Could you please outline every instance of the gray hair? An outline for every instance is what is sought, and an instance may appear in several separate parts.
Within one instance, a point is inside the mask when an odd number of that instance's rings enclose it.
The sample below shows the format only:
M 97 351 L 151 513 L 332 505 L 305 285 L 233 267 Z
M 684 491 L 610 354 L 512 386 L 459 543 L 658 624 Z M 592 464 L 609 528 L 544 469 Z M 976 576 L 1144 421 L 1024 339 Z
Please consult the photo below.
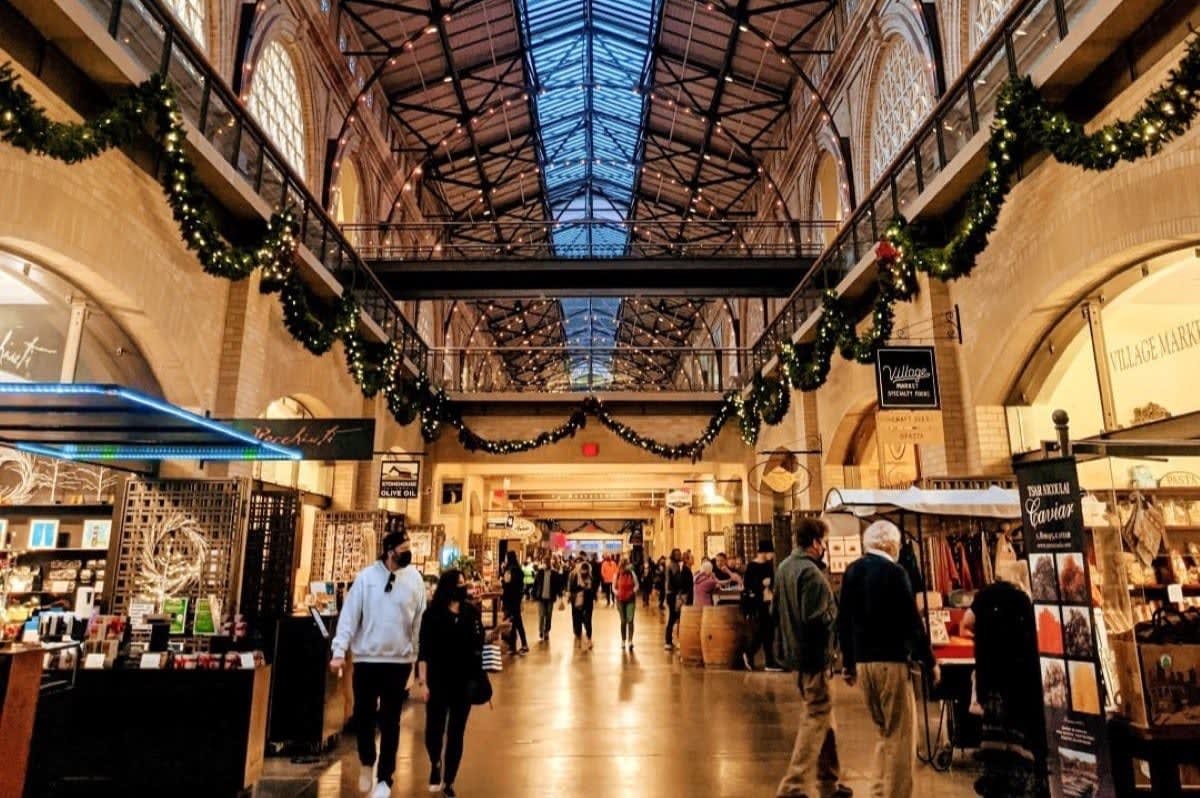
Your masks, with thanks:
M 706 558 L 701 564 L 700 568 L 703 573 L 709 574 L 713 573 L 713 565 L 711 561 Z
M 879 520 L 867 527 L 863 534 L 863 543 L 865 548 L 886 551 L 894 556 L 898 556 L 900 549 L 902 537 L 899 529 L 894 523 L 884 520 Z

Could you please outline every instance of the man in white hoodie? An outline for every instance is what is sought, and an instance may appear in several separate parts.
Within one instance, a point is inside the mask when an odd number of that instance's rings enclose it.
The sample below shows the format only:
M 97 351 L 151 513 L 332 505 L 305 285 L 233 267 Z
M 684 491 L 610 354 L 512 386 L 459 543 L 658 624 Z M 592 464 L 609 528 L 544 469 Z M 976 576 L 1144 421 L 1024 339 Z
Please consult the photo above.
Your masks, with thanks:
M 345 598 L 332 647 L 331 668 L 339 673 L 344 666 L 347 648 L 352 653 L 354 665 L 353 678 L 354 712 L 359 758 L 362 766 L 358 788 L 373 798 L 387 798 L 390 794 L 399 739 L 400 715 L 407 692 L 407 685 L 417 656 L 421 622 L 426 606 L 425 584 L 417 568 L 411 566 L 412 555 L 409 541 L 405 532 L 391 532 L 384 537 L 381 557 L 359 573 Z M 379 730 L 380 742 L 377 762 L 375 742 L 376 726 Z

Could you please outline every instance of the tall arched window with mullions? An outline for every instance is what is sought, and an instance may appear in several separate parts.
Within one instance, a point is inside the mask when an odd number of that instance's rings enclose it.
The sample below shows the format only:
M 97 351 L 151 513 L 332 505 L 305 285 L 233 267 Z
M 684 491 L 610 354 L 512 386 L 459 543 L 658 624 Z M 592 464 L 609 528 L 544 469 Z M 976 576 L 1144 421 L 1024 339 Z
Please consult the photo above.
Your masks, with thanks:
M 300 97 L 300 88 L 294 61 L 283 45 L 273 40 L 264 47 L 253 73 L 248 104 L 250 111 L 302 180 L 306 177 L 305 160 L 305 128 Z
M 207 7 L 209 0 L 166 0 L 166 4 L 198 47 L 203 51 L 207 51 Z
M 1001 22 L 1012 4 L 1012 0 L 971 0 L 970 39 L 969 38 L 970 53 L 974 54 Z
M 873 185 L 929 112 L 933 102 L 927 69 L 916 51 L 902 36 L 894 36 L 884 44 L 885 49 L 879 63 L 875 85 L 873 111 L 871 116 L 870 167 L 871 184 Z

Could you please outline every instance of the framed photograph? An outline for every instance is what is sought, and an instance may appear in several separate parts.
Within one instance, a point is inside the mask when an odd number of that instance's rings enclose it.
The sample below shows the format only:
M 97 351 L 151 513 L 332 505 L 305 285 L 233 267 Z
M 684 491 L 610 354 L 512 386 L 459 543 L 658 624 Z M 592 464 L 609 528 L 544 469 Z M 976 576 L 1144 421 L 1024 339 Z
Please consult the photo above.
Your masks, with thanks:
M 108 549 L 112 523 L 111 519 L 90 519 L 84 521 L 83 530 L 83 548 Z
M 59 526 L 59 521 L 55 519 L 31 519 L 30 526 L 28 549 L 51 549 L 56 548 L 56 544 Z

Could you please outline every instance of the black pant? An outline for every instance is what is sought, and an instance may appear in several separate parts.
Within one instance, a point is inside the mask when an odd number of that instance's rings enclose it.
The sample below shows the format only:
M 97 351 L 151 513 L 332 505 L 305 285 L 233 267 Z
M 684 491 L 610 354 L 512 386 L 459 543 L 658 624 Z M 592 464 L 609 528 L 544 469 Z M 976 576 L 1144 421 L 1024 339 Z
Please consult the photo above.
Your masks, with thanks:
M 752 663 L 760 648 L 764 651 L 765 663 L 767 667 L 776 667 L 776 662 L 774 648 L 774 626 L 769 605 L 763 604 L 752 604 L 746 607 L 746 617 L 751 630 L 751 638 L 747 648 L 746 653 Z
M 444 784 L 453 784 L 463 755 L 465 731 L 471 706 L 464 689 L 450 690 L 431 688 L 426 711 L 425 743 L 432 767 L 441 767 Z M 445 754 L 443 762 L 443 738 Z
M 614 599 L 612 583 L 608 582 L 603 582 L 603 590 L 606 600 L 606 606 L 612 606 Z
M 582 607 L 578 607 L 572 606 L 572 618 L 574 634 L 578 639 L 585 630 L 588 641 L 592 639 L 592 621 L 594 605 L 589 604 Z
M 669 645 L 673 644 L 673 631 L 680 618 L 680 608 L 677 602 L 677 598 L 675 594 L 668 594 L 666 598 L 666 603 L 668 607 L 668 617 L 665 635 L 665 643 Z
M 354 700 L 354 714 L 359 758 L 361 765 L 368 766 L 376 763 L 375 731 L 379 731 L 379 747 L 376 779 L 391 785 L 394 771 L 399 738 L 401 711 L 407 695 L 407 685 L 413 665 L 405 663 L 382 663 L 364 662 L 354 664 L 352 685 Z
M 509 644 L 515 651 L 518 634 L 522 648 L 528 648 L 526 633 L 523 622 L 521 607 L 521 602 L 517 601 L 515 604 L 505 605 L 505 611 L 512 623 L 512 630 L 509 636 Z

